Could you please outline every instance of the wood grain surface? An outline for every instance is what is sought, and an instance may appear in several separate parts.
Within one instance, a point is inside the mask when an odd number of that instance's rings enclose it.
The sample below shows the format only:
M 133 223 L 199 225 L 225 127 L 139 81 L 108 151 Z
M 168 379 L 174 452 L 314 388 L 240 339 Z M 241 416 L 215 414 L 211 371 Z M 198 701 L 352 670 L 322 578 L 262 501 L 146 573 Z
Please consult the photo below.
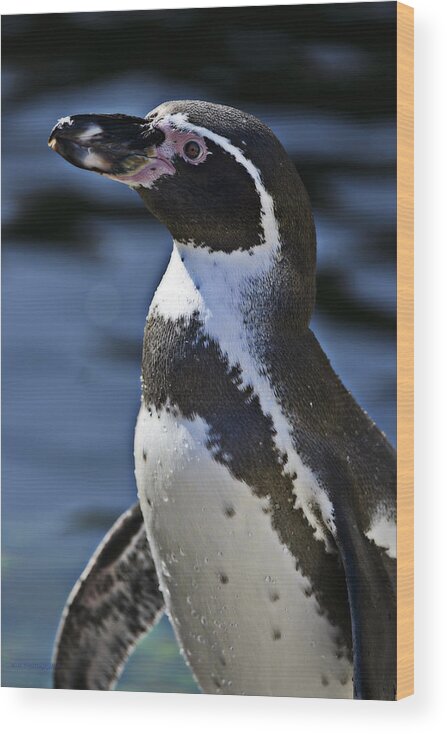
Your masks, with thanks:
M 414 602 L 413 598 L 414 582 L 414 548 L 413 527 L 414 523 L 413 494 L 413 435 L 414 431 L 413 400 L 413 212 L 414 205 L 413 186 L 413 136 L 414 120 L 413 97 L 413 73 L 414 9 L 398 2 L 397 7 L 397 239 L 397 370 L 398 419 L 397 442 L 398 451 L 397 518 L 397 571 L 398 575 L 397 662 L 397 699 L 411 695 L 414 690 Z

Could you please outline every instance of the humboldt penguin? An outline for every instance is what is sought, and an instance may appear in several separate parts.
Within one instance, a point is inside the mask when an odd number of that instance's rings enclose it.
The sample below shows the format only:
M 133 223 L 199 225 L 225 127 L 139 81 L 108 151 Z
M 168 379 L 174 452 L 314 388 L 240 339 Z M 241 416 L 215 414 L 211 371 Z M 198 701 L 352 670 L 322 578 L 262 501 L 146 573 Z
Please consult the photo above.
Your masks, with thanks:
M 49 146 L 72 164 L 130 186 L 174 237 L 171 259 L 150 306 L 144 333 L 141 407 L 136 426 L 134 452 L 139 503 L 116 522 L 74 588 L 62 618 L 55 648 L 54 683 L 57 688 L 112 688 L 132 648 L 166 610 L 185 658 L 202 692 L 227 694 L 392 699 L 396 698 L 396 454 L 385 437 L 342 384 L 309 326 L 315 302 L 316 236 L 309 198 L 295 167 L 271 130 L 254 116 L 230 107 L 199 101 L 173 101 L 160 105 L 144 118 L 118 114 L 84 114 L 62 118 L 50 133 Z

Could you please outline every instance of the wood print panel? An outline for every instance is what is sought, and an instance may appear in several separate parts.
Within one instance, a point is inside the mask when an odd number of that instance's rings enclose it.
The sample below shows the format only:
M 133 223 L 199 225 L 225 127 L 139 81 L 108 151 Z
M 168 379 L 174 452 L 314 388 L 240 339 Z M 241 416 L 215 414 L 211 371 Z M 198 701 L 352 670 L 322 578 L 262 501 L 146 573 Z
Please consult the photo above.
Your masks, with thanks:
M 394 700 L 413 692 L 412 571 L 412 269 L 412 9 L 393 2 L 11 15 L 2 22 L 3 238 L 3 617 L 2 682 L 8 686 L 74 688 Z

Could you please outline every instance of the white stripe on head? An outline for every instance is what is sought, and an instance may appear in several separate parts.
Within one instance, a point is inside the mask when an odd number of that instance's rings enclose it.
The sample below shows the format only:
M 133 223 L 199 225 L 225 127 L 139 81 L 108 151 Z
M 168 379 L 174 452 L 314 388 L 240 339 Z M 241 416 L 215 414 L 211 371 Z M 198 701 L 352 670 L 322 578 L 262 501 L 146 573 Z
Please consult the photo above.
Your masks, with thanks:
M 175 113 L 163 117 L 163 120 L 172 123 L 177 127 L 197 134 L 207 138 L 216 144 L 232 156 L 239 164 L 243 166 L 252 179 L 259 197 L 261 206 L 261 224 L 264 234 L 264 243 L 268 243 L 278 249 L 281 243 L 278 225 L 274 211 L 274 203 L 272 198 L 265 188 L 260 172 L 256 166 L 250 160 L 244 156 L 243 152 L 228 139 L 204 127 L 190 123 L 186 115 L 182 113 Z

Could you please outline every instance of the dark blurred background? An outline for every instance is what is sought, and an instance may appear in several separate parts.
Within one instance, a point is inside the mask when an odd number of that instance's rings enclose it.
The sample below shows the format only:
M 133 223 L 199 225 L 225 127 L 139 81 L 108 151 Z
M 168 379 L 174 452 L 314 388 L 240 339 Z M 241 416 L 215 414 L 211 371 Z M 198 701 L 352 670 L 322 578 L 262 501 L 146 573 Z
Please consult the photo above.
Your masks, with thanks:
M 138 196 L 122 186 L 71 167 L 47 148 L 48 133 L 59 117 L 84 112 L 121 112 L 142 116 L 165 99 L 198 98 L 243 108 L 269 124 L 288 150 L 304 180 L 313 203 L 318 237 L 318 301 L 313 327 L 341 378 L 394 443 L 396 432 L 395 371 L 396 247 L 395 2 L 246 8 L 3 16 L 3 137 L 3 686 L 50 687 L 52 643 L 67 594 L 108 527 L 136 498 L 133 470 L 133 428 L 139 405 L 139 360 L 146 311 L 170 255 L 170 235 L 145 211 Z M 181 657 L 166 618 L 133 655 L 117 688 L 130 690 L 197 691 L 195 684 Z

